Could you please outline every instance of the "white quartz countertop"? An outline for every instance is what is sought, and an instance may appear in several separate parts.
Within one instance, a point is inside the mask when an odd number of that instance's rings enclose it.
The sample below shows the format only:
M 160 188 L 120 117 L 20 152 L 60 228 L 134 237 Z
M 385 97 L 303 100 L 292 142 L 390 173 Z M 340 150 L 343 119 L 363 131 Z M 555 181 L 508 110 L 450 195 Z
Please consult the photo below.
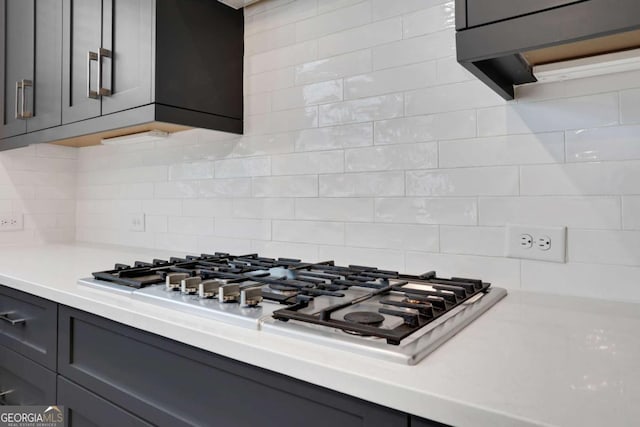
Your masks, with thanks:
M 172 255 L 162 251 L 78 243 L 0 248 L 0 283 L 20 290 L 235 359 L 412 414 L 459 427 L 576 426 L 638 426 L 640 416 L 640 305 L 510 291 L 507 297 L 417 365 L 409 366 L 374 359 L 284 337 L 238 327 L 156 306 L 121 295 L 76 285 L 77 279 L 90 276 L 90 272 L 108 269 L 116 262 L 127 263 Z

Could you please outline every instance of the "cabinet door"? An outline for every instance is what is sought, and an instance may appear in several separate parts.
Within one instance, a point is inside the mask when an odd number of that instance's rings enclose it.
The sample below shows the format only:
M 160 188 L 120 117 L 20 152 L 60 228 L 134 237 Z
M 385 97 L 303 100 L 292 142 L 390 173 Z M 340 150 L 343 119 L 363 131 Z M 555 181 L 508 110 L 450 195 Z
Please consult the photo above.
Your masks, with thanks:
M 33 116 L 27 120 L 27 131 L 30 132 L 55 126 L 61 125 L 61 110 L 62 104 L 61 100 L 62 46 L 62 0 L 35 0 L 35 51 L 34 55 L 35 63 L 33 87 Z
M 97 91 L 97 58 L 90 60 L 89 56 L 91 51 L 97 56 L 101 45 L 102 29 L 102 0 L 63 0 L 63 64 L 62 97 L 63 101 L 62 114 L 62 122 L 66 124 L 99 116 L 101 112 L 101 101 L 99 97 L 93 99 L 89 95 L 89 90 Z
M 13 351 L 6 348 L 0 345 L 0 405 L 53 405 L 56 401 L 56 377 L 55 373 L 37 364 Z
M 2 120 L 0 124 L 0 137 L 7 137 L 26 133 L 26 120 L 15 117 L 22 109 L 22 99 L 26 100 L 25 111 L 31 111 L 31 101 L 33 93 L 33 86 L 28 86 L 19 93 L 16 84 L 24 80 L 33 81 L 34 5 L 34 0 L 0 0 L 1 20 L 3 24 L 1 29 L 0 52 L 4 62 L 0 68 L 0 75 L 2 83 Z
M 152 70 L 153 22 L 154 0 L 103 0 L 103 32 L 102 47 L 111 52 L 111 58 L 105 58 L 101 64 L 103 76 L 103 87 L 112 93 L 102 97 L 102 115 L 108 114 L 144 105 L 151 103 L 152 95 L 151 83 Z
M 133 415 L 102 398 L 58 375 L 58 404 L 64 406 L 66 423 L 67 427 L 109 427 L 113 426 L 126 427 L 144 427 L 152 425 Z

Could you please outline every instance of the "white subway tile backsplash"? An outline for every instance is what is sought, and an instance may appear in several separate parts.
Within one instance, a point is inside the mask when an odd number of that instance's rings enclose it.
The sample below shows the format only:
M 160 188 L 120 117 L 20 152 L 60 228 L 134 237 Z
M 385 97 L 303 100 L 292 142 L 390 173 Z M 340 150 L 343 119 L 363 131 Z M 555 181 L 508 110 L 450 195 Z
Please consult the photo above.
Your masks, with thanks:
M 227 215 L 237 218 L 255 218 L 292 219 L 295 217 L 294 210 L 294 198 L 248 198 L 244 199 L 233 199 L 232 215 Z
M 264 114 L 270 112 L 272 109 L 272 97 L 271 93 L 258 93 L 256 94 L 248 95 L 244 96 L 244 111 L 245 115 L 251 115 Z
M 574 262 L 604 264 L 617 264 L 635 266 L 640 265 L 640 232 L 636 231 L 602 230 L 572 230 L 570 229 L 568 233 L 568 258 L 570 262 Z
M 318 39 L 318 53 L 320 58 L 338 55 L 344 53 L 358 50 L 401 39 L 402 37 L 402 21 L 398 18 L 394 18 L 385 21 L 381 21 L 325 36 Z
M 346 99 L 361 98 L 409 90 L 432 85 L 436 83 L 436 63 L 431 61 L 383 70 L 351 77 L 345 78 L 344 89 Z
M 467 81 L 469 82 L 456 83 L 448 85 L 442 85 L 415 90 L 405 94 L 406 106 L 406 115 L 411 116 L 415 115 L 428 114 L 469 109 L 470 108 L 479 108 L 505 104 L 504 100 L 480 81 Z
M 276 258 L 280 257 L 296 259 L 300 259 L 306 262 L 315 262 L 320 261 L 318 255 L 318 249 L 317 245 L 274 241 L 265 241 L 253 240 L 252 242 L 251 251 L 258 253 L 262 256 Z
M 281 133 L 279 134 L 260 135 L 250 136 L 246 136 L 235 141 L 231 151 L 232 155 L 237 157 L 252 156 L 257 156 L 273 154 L 289 153 L 294 151 L 294 137 L 293 133 Z
M 435 32 L 451 28 L 455 28 L 455 14 L 453 1 L 429 8 L 420 10 L 403 16 L 403 38 L 409 38 Z
M 505 229 L 501 227 L 473 227 L 451 226 L 440 226 L 440 251 L 444 253 L 477 255 L 501 257 L 504 253 Z
M 253 219 L 223 218 L 215 218 L 215 232 L 216 236 L 235 238 L 254 239 L 267 240 L 271 239 L 271 220 Z
M 315 175 L 299 175 L 297 176 L 287 176 L 269 177 L 253 178 L 252 189 L 254 197 L 318 197 L 318 177 Z
M 634 123 L 640 123 L 640 88 L 629 90 L 620 92 L 621 123 L 625 124 Z
M 296 23 L 295 38 L 299 41 L 314 39 L 330 34 L 367 24 L 371 21 L 372 10 L 370 1 L 364 1 L 353 5 L 335 9 L 334 11 L 329 11 Z
M 25 213 L 26 231 L 0 234 L 0 244 L 73 239 L 109 243 L 164 248 L 177 252 L 235 252 L 369 265 L 412 273 L 435 269 L 439 275 L 479 277 L 499 286 L 588 296 L 640 298 L 637 280 L 640 274 L 640 150 L 640 73 L 635 71 L 517 88 L 517 100 L 506 103 L 456 62 L 453 0 L 264 0 L 245 9 L 244 135 L 196 129 L 172 134 L 169 138 L 126 146 L 66 147 L 39 145 L 0 153 L 0 211 Z M 503 256 L 505 224 L 568 225 L 569 264 L 512 260 Z M 145 213 L 146 232 L 130 233 L 128 223 L 129 213 Z
M 361 124 L 357 124 L 301 130 L 295 135 L 295 151 L 307 151 L 330 150 L 356 147 L 372 145 L 373 141 L 373 127 L 372 123 L 365 123 Z
M 437 271 L 438 275 L 444 277 L 472 277 L 491 282 L 493 286 L 498 286 L 513 289 L 520 288 L 520 261 L 515 259 L 492 257 L 430 253 L 411 252 L 406 254 L 406 271 L 415 274 L 421 274 L 425 272 L 425 268 Z
M 477 211 L 477 202 L 475 198 L 381 198 L 375 200 L 375 222 L 383 222 L 417 224 L 440 224 L 463 225 L 476 225 L 478 216 Z
M 261 13 L 251 14 L 245 18 L 245 35 L 251 35 L 271 29 L 280 27 L 313 16 L 317 13 L 317 0 L 299 0 L 291 2 L 285 1 L 271 7 Z M 267 7 L 263 4 L 262 7 Z
M 373 15 L 375 20 L 383 19 L 394 16 L 406 14 L 417 10 L 430 8 L 438 4 L 446 2 L 448 0 L 406 0 L 400 1 L 378 0 L 373 0 Z
M 258 74 L 254 74 L 249 76 L 245 76 L 244 89 L 244 95 L 251 95 L 294 86 L 295 77 L 295 67 L 287 67 L 285 68 L 266 72 Z
M 355 173 L 345 174 L 334 174 L 320 175 L 319 180 L 319 195 L 322 197 L 382 197 L 403 196 L 405 193 L 405 177 L 403 171 L 391 171 L 389 172 Z
M 315 82 L 337 79 L 347 76 L 359 74 L 371 71 L 372 66 L 371 51 L 367 49 L 315 61 L 299 65 L 295 69 L 295 83 L 299 85 Z
M 276 133 L 302 129 L 314 127 L 318 126 L 318 107 L 307 107 L 275 112 L 269 114 L 250 116 L 246 117 L 245 124 L 245 132 L 250 135 L 267 133 Z
M 640 287 L 638 287 L 638 277 L 640 277 L 640 267 L 634 266 L 606 265 L 591 263 L 569 263 L 565 264 L 528 261 L 522 261 L 522 288 L 529 291 L 546 292 L 557 294 L 579 295 L 587 297 L 611 299 L 628 302 L 632 301 L 640 302 Z
M 372 52 L 373 56 L 373 69 L 376 70 L 432 60 L 455 55 L 455 45 L 454 32 L 450 30 L 446 30 L 434 34 L 402 40 L 377 46 L 373 48 Z
M 169 166 L 169 181 L 175 181 L 201 179 L 213 178 L 214 174 L 214 169 L 213 162 L 198 162 L 174 164 Z
M 338 173 L 344 171 L 344 155 L 342 151 L 324 151 L 320 152 L 298 153 L 280 155 L 272 157 L 272 171 L 273 175 L 299 175 L 325 173 Z
M 474 110 L 436 114 L 424 116 L 410 117 L 379 121 L 375 123 L 375 144 L 392 144 L 429 141 L 443 139 L 452 139 L 474 137 L 476 134 L 476 115 Z
M 339 245 L 344 244 L 344 224 L 339 222 L 315 221 L 282 221 L 274 220 L 272 225 L 273 229 L 273 240 L 279 241 L 318 244 L 332 244 Z
M 403 113 L 403 108 L 404 98 L 402 94 L 393 94 L 359 99 L 336 103 L 323 105 L 319 107 L 320 126 L 324 126 L 387 119 L 401 116 Z
M 350 221 L 359 221 L 372 222 L 374 215 L 374 203 L 373 199 L 365 198 L 299 198 L 295 200 L 295 217 L 299 219 L 308 220 Z
M 187 217 L 231 217 L 233 214 L 233 205 L 236 200 L 230 199 L 185 199 L 182 203 L 183 215 Z
M 623 212 L 622 213 L 623 228 L 626 229 L 640 230 L 640 196 L 624 196 L 622 199 Z
M 375 266 L 379 268 L 394 271 L 400 271 L 404 270 L 404 256 L 402 252 L 388 249 L 381 250 L 379 249 L 369 249 L 358 247 L 332 246 L 319 246 L 319 253 L 320 260 L 332 259 L 337 263 L 343 265 L 350 264 Z
M 578 163 L 559 165 L 534 165 L 521 167 L 521 195 L 594 195 L 617 194 L 640 194 L 640 161 L 628 161 L 626 162 L 612 162 Z
M 437 60 L 437 84 L 445 84 L 466 81 L 475 79 L 475 77 L 461 65 L 457 62 L 456 58 L 454 56 L 443 58 Z
M 202 235 L 208 235 L 213 233 L 214 221 L 212 218 L 204 217 L 195 217 L 183 216 L 177 217 L 169 216 L 167 224 L 167 232 L 177 234 Z
M 618 124 L 618 93 L 605 94 L 521 104 L 512 104 L 478 110 L 478 131 L 480 136 L 486 136 L 525 133 L 533 133 L 614 125 Z
M 246 36 L 244 41 L 245 55 L 254 55 L 263 52 L 279 48 L 295 43 L 296 31 L 296 24 L 290 24 L 262 32 L 254 35 Z
M 466 168 L 430 170 L 424 171 L 406 171 L 406 190 L 408 196 L 506 196 L 518 194 L 518 167 L 512 166 L 499 167 Z
M 433 168 L 437 166 L 437 143 L 423 143 L 421 144 L 408 144 L 358 148 L 345 150 L 345 171 L 350 172 L 377 171 L 411 169 Z
M 231 178 L 229 179 L 219 179 L 200 181 L 199 190 L 199 197 L 209 198 L 222 197 L 249 197 L 251 194 L 251 180 L 248 178 Z
M 346 245 L 350 246 L 411 251 L 420 251 L 437 252 L 439 247 L 439 235 L 437 226 L 427 225 L 394 224 L 372 223 L 347 223 L 345 226 L 346 238 Z
M 219 160 L 215 162 L 215 177 L 220 178 L 246 177 L 255 176 L 266 176 L 271 174 L 271 159 L 268 157 L 253 157 L 251 158 L 233 159 Z
M 619 197 L 609 196 L 605 197 L 521 197 L 479 198 L 479 221 L 482 226 L 501 226 L 511 223 L 517 223 L 543 225 L 555 225 L 582 228 L 607 229 L 620 229 L 621 206 Z
M 564 135 L 560 132 L 550 133 L 515 135 L 445 141 L 439 142 L 439 167 L 459 167 L 505 165 L 517 165 L 545 163 L 562 163 L 564 159 Z
M 590 129 L 583 129 L 566 132 L 566 150 L 568 162 L 599 161 L 640 159 L 640 126 L 619 126 Z
M 334 80 L 290 88 L 281 90 L 273 93 L 273 101 L 272 105 L 274 111 L 289 109 L 339 101 L 343 100 L 343 87 L 342 80 Z

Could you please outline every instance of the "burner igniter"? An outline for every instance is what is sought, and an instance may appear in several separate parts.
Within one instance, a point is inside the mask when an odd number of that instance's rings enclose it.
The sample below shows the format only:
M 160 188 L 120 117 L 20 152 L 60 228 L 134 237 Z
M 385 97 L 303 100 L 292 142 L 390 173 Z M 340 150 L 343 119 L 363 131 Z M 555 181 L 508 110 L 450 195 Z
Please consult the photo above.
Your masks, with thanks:
M 262 287 L 253 287 L 247 288 L 242 290 L 240 296 L 240 304 L 243 306 L 254 307 L 258 306 L 263 299 L 262 294 Z
M 180 290 L 181 286 L 181 281 L 189 277 L 189 274 L 185 273 L 168 273 L 166 276 L 166 291 L 176 291 Z
M 219 288 L 222 286 L 222 282 L 215 280 L 205 280 L 198 284 L 198 294 L 199 298 L 204 299 L 211 298 L 215 297 L 218 293 Z

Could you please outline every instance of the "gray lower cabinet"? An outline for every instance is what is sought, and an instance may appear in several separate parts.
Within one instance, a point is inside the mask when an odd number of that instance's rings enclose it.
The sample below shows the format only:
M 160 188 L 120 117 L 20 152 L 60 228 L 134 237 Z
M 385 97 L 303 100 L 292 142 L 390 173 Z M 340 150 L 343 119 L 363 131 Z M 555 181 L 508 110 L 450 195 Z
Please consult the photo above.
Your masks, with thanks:
M 330 427 L 447 427 L 441 424 L 416 417 L 270 371 L 243 363 L 28 294 L 0 285 L 0 309 L 5 310 L 0 332 L 0 404 L 33 405 L 57 404 L 64 406 L 68 427 L 155 426 L 207 426 L 246 427 L 266 424 L 282 427 Z M 39 334 L 29 329 L 17 334 L 11 327 L 27 325 L 43 333 Z M 48 341 L 43 337 L 57 339 L 57 346 Z M 30 346 L 39 348 L 35 353 L 29 351 Z
M 95 394 L 58 375 L 57 385 L 58 395 L 58 405 L 64 406 L 66 425 L 68 427 L 144 427 L 152 425 Z
M 19 354 L 3 346 L 0 346 L 0 405 L 49 405 L 56 402 L 56 374 L 53 372 Z
M 265 424 L 292 427 L 356 426 L 361 427 L 406 427 L 409 421 L 406 414 L 319 387 L 288 377 L 248 365 L 125 326 L 112 321 L 69 308 L 60 306 L 58 370 L 61 375 L 86 388 L 152 424 L 164 426 L 252 426 Z

